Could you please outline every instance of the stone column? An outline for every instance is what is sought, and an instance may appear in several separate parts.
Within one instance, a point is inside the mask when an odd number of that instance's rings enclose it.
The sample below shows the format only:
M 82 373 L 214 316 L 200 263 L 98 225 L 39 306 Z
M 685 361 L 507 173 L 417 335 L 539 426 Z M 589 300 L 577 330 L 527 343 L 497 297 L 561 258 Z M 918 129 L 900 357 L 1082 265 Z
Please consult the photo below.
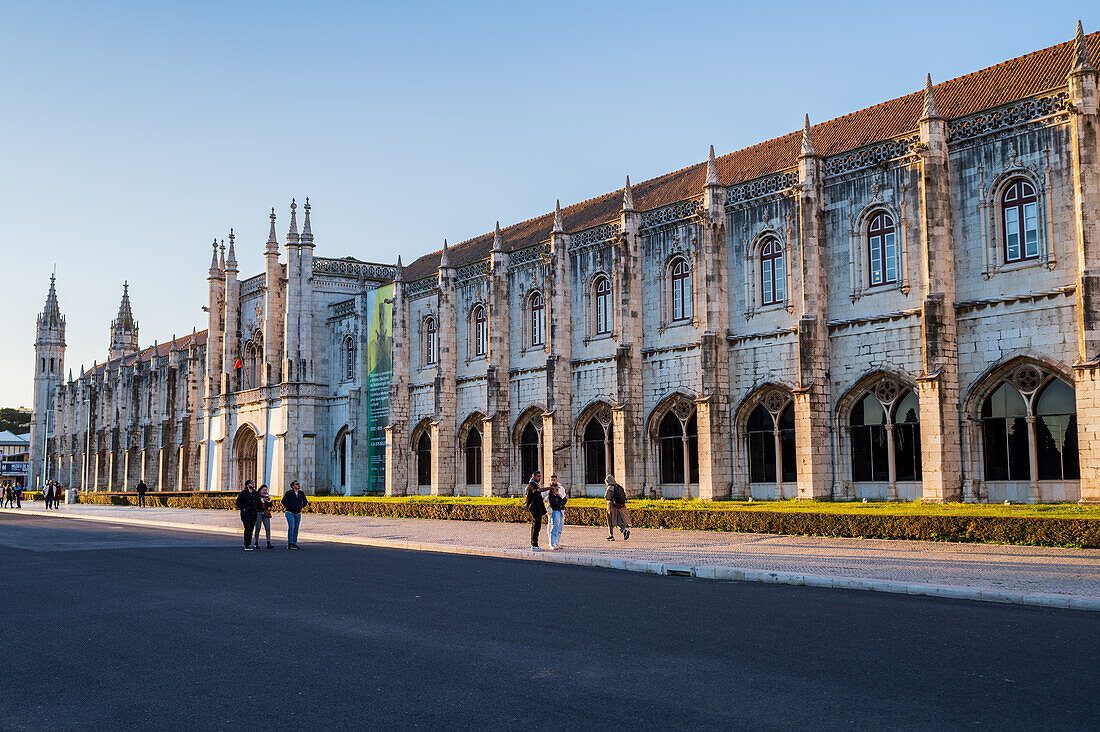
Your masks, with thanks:
M 696 409 L 699 476 L 699 499 L 708 500 L 730 497 L 732 482 L 732 459 L 729 436 L 732 429 L 729 390 L 728 306 L 725 189 L 720 185 L 714 151 L 711 146 L 708 162 L 703 205 L 699 218 L 702 238 L 695 242 L 697 263 L 695 302 L 696 321 L 700 330 L 700 371 Z
M 546 413 L 543 418 L 542 433 L 545 477 L 557 473 L 562 483 L 568 482 L 571 491 L 583 483 L 582 476 L 572 473 L 573 440 L 572 367 L 570 362 L 572 350 L 572 304 L 571 261 L 569 251 L 569 237 L 566 233 L 559 203 L 555 211 L 554 225 L 549 246 L 549 261 L 547 269 L 547 291 L 543 294 L 546 305 L 544 329 L 547 347 L 546 374 Z
M 387 496 L 402 496 L 407 494 L 410 477 L 409 472 L 410 454 L 408 417 L 409 413 L 409 391 L 408 387 L 412 349 L 415 345 L 415 338 L 411 338 L 409 324 L 409 304 L 407 299 L 403 269 L 399 257 L 396 272 L 392 313 L 393 350 L 392 355 L 392 371 L 389 389 L 389 421 L 386 429 L 386 459 L 385 476 Z
M 1098 117 L 1100 102 L 1100 77 L 1092 64 L 1079 23 L 1076 48 L 1077 60 L 1068 78 L 1070 95 L 1071 150 L 1078 272 L 1076 293 L 1079 354 L 1075 380 L 1081 499 L 1082 503 L 1100 503 L 1100 426 L 1100 133 Z
M 803 133 L 803 148 L 799 160 L 799 185 L 796 193 L 799 222 L 798 276 L 800 287 L 798 334 L 798 349 L 799 383 L 793 394 L 795 421 L 797 472 L 797 498 L 801 500 L 830 498 L 831 494 L 834 468 L 830 455 L 830 420 L 831 408 L 829 373 L 829 344 L 826 319 L 828 293 L 824 252 L 826 244 L 825 237 L 822 177 L 823 159 L 815 153 L 808 118 Z
M 613 276 L 619 285 L 614 288 L 616 316 L 616 339 L 618 344 L 615 355 L 616 399 L 612 423 L 614 469 L 613 474 L 629 495 L 639 495 L 646 491 L 645 468 L 645 437 L 643 424 L 642 351 L 644 341 L 642 319 L 643 298 L 641 277 L 644 262 L 641 254 L 640 215 L 634 210 L 631 188 L 627 179 L 620 219 L 620 237 L 613 249 L 614 265 Z
M 456 310 L 455 270 L 449 263 L 447 248 L 445 242 L 438 272 L 438 367 L 434 387 L 434 408 L 435 418 L 431 426 L 432 448 L 432 495 L 453 495 L 456 483 L 454 458 L 456 437 L 455 433 L 457 346 L 457 336 L 459 320 Z
M 509 255 L 505 251 L 498 221 L 491 256 L 489 291 L 489 363 L 487 371 L 487 415 L 482 444 L 483 467 L 482 476 L 482 494 L 505 495 L 509 486 L 510 424 L 510 378 L 511 306 L 509 275 Z
M 925 500 L 942 501 L 960 501 L 962 486 L 957 328 L 955 309 L 955 251 L 953 235 L 952 191 L 947 140 L 947 120 L 937 112 L 933 88 L 929 77 L 926 84 L 924 113 L 920 123 L 920 138 L 925 147 L 920 153 L 920 183 L 921 231 L 920 252 L 923 286 L 923 301 L 921 306 L 923 373 L 918 379 L 923 493 Z

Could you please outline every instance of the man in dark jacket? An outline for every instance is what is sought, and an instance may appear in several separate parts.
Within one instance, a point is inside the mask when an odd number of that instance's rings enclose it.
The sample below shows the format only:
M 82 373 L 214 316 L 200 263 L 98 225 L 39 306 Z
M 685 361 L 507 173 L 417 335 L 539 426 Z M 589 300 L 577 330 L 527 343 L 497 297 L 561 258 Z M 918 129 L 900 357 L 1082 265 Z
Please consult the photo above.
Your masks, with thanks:
M 541 551 L 539 544 L 539 537 L 543 516 L 547 513 L 542 496 L 542 489 L 540 484 L 541 472 L 536 470 L 533 474 L 527 487 L 525 501 L 525 508 L 531 515 L 531 545 L 532 551 Z
M 236 499 L 236 506 L 239 510 L 241 519 L 244 526 L 244 543 L 246 551 L 253 551 L 251 543 L 257 517 L 259 500 L 253 489 L 253 481 L 247 480 L 244 488 L 238 495 Z
M 299 549 L 297 539 L 301 518 L 301 511 L 308 503 L 306 495 L 300 488 L 298 481 L 292 481 L 290 490 L 285 493 L 282 500 L 288 524 L 288 549 Z
M 145 507 L 145 496 L 147 492 L 147 487 L 143 480 L 139 480 L 139 482 L 136 487 L 136 491 L 138 496 L 138 507 Z

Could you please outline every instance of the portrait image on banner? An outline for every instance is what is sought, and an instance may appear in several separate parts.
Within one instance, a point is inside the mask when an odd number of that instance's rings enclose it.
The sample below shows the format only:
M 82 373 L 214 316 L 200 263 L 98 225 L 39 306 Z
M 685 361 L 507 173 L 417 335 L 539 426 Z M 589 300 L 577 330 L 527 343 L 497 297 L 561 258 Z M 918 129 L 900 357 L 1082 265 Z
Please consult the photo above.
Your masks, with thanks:
M 367 377 L 368 403 L 366 437 L 368 441 L 367 448 L 366 493 L 382 493 L 385 489 L 385 429 L 388 425 L 389 399 L 389 387 L 392 371 L 392 301 L 394 294 L 394 286 L 390 284 L 368 292 L 368 304 L 369 319 L 368 326 Z

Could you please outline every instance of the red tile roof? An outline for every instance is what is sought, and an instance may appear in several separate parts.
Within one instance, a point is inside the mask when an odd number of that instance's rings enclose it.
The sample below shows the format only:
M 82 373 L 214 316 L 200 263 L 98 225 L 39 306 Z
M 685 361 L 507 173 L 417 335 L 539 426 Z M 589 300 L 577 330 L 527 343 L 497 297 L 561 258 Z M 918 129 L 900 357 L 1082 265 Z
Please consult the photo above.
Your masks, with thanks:
M 158 343 L 155 347 L 156 355 L 162 357 L 176 351 L 184 350 L 192 345 L 199 346 L 205 345 L 207 341 L 208 330 L 203 330 L 163 343 Z M 100 373 L 107 368 L 116 368 L 120 365 L 125 366 L 131 366 L 139 359 L 144 362 L 150 361 L 154 354 L 154 347 L 150 346 L 135 354 L 120 359 L 116 359 L 109 362 L 97 365 L 86 373 Z
M 948 118 L 957 118 L 1063 87 L 1076 57 L 1073 41 L 1067 41 L 934 86 L 938 112 Z M 811 127 L 816 154 L 831 156 L 875 142 L 894 138 L 916 130 L 923 110 L 924 89 Z M 801 131 L 796 131 L 717 158 L 720 182 L 728 186 L 794 167 L 801 148 Z M 632 186 L 635 208 L 641 212 L 701 195 L 705 178 L 705 162 Z M 621 189 L 562 209 L 565 231 L 577 231 L 618 219 L 623 194 Z M 510 252 L 548 240 L 551 234 L 553 214 L 549 213 L 502 229 L 504 248 Z M 451 266 L 460 267 L 488 257 L 494 236 L 490 232 L 448 248 Z M 407 282 L 432 275 L 438 269 L 440 250 L 419 258 L 404 269 Z M 1100 31 L 1085 37 L 1094 64 L 1100 63 Z

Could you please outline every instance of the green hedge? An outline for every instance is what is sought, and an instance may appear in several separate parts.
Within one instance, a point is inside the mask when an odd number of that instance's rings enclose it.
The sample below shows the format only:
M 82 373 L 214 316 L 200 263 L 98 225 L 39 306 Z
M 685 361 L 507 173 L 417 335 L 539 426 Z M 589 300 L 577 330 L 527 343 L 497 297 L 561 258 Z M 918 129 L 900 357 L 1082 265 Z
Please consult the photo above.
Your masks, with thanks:
M 897 515 L 821 512 L 784 512 L 752 510 L 692 508 L 645 508 L 632 508 L 632 524 L 637 527 L 836 537 L 991 543 L 1084 548 L 1100 548 L 1100 519 L 1080 519 L 1037 517 L 923 515 Z M 523 523 L 530 519 L 519 498 L 492 504 L 390 500 L 384 501 L 354 501 L 311 497 L 306 513 L 333 515 Z M 215 509 L 235 509 L 233 493 L 149 493 L 146 499 L 148 505 L 176 508 Z M 604 510 L 596 506 L 566 507 L 565 520 L 568 525 L 605 526 Z M 137 497 L 131 493 L 92 493 L 79 496 L 82 503 L 113 505 L 136 505 Z M 277 499 L 272 508 L 283 510 Z

